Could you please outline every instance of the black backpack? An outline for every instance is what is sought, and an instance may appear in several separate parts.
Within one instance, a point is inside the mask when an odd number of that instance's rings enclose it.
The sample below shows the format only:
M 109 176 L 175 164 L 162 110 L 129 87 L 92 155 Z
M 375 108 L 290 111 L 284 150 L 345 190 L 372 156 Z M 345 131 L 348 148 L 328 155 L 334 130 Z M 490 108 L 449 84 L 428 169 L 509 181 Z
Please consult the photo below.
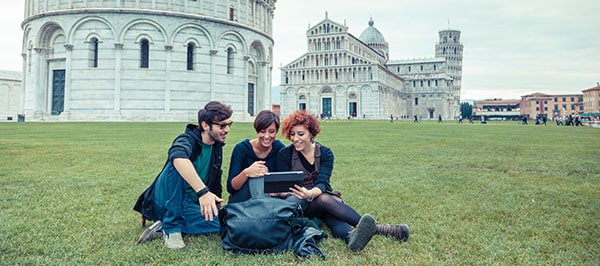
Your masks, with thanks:
M 222 245 L 223 249 L 232 251 L 236 253 L 283 252 L 292 249 L 294 241 L 294 233 L 293 218 L 299 217 L 300 205 L 277 197 L 252 197 L 245 201 L 227 204 L 223 209 L 225 214 L 221 223 L 221 231 Z

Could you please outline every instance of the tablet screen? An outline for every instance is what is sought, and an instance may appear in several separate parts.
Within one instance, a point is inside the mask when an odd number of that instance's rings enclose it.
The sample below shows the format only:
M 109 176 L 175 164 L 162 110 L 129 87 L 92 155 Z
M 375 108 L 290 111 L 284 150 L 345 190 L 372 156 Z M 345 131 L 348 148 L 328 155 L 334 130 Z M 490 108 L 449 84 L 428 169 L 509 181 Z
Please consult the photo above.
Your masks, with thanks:
M 289 192 L 289 188 L 295 185 L 302 186 L 304 175 L 302 171 L 289 171 L 285 172 L 269 172 L 264 175 L 264 193 L 270 193 Z

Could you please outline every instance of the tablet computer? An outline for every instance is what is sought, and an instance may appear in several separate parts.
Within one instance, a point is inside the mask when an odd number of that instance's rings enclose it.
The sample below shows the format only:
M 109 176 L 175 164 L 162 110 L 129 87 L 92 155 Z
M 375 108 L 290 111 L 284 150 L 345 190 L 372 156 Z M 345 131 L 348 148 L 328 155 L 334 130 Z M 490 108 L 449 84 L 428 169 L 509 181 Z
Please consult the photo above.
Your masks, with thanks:
M 264 193 L 269 193 L 290 192 L 289 188 L 295 185 L 302 186 L 304 175 L 302 171 L 288 171 L 284 172 L 271 172 L 265 173 L 264 178 Z

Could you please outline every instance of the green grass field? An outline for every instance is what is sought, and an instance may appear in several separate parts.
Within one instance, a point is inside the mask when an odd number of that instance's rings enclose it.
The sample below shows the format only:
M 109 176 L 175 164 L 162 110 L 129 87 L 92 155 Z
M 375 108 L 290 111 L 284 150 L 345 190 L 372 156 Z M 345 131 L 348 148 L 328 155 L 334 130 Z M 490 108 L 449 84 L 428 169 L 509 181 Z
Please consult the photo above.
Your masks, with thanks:
M 163 165 L 168 147 L 175 136 L 183 131 L 185 123 L 0 123 L 0 265 L 91 264 L 136 264 L 263 265 L 307 264 L 356 265 L 440 264 L 515 265 L 600 265 L 600 130 L 587 127 L 526 126 L 510 122 L 491 122 L 487 125 L 425 122 L 421 124 L 401 121 L 323 121 L 321 134 L 315 139 L 333 150 L 336 158 L 332 182 L 335 189 L 343 192 L 345 201 L 361 213 L 370 213 L 381 223 L 407 223 L 411 229 L 410 242 L 402 243 L 377 235 L 361 253 L 350 253 L 340 239 L 328 238 L 319 245 L 328 258 L 324 261 L 314 258 L 306 260 L 295 259 L 293 252 L 275 255 L 236 255 L 223 251 L 217 235 L 191 236 L 184 239 L 189 248 L 181 252 L 168 251 L 160 240 L 139 245 L 135 242 L 142 231 L 139 216 L 132 207 L 139 194 L 148 186 Z M 256 137 L 250 123 L 236 123 L 231 130 L 224 152 L 224 185 L 232 147 L 242 139 Z

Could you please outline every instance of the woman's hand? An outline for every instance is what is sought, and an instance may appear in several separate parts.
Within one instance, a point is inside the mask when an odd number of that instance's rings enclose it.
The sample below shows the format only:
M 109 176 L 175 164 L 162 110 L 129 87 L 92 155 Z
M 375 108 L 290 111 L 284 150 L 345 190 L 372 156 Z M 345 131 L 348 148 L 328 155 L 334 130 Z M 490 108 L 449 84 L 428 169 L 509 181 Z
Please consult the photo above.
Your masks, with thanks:
M 290 188 L 291 194 L 295 196 L 300 199 L 304 199 L 309 201 L 309 202 L 313 200 L 315 196 L 314 193 L 314 191 L 306 189 L 307 188 L 299 186 L 297 185 L 293 185 L 295 186 Z
M 255 161 L 252 165 L 247 168 L 246 169 L 247 176 L 250 178 L 256 178 L 264 176 L 264 174 L 268 172 L 269 170 L 267 166 L 265 165 L 265 161 Z

